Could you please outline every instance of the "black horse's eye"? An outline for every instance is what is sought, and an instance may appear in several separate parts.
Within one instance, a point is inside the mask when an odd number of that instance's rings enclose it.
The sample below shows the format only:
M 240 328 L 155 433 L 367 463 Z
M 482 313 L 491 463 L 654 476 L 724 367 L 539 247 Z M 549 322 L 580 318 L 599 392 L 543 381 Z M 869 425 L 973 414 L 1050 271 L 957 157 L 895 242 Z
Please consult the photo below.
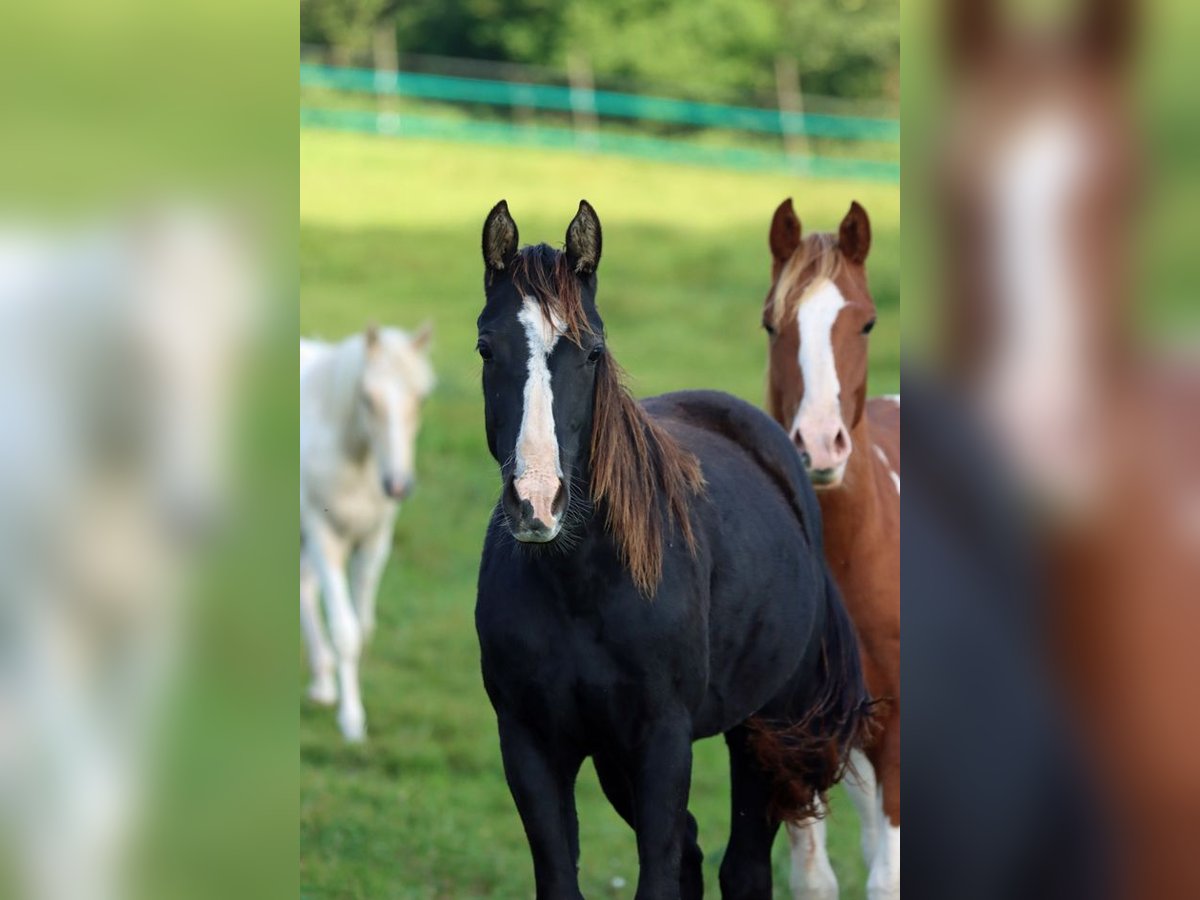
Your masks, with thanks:
M 482 359 L 489 362 L 493 357 L 493 352 L 491 347 L 485 340 L 479 340 L 476 346 L 476 349 Z
M 864 325 L 862 329 L 862 334 L 866 335 L 870 334 L 876 323 L 876 320 L 873 318 Z
M 601 344 L 597 344 L 592 348 L 587 357 L 588 363 L 594 363 L 600 359 L 604 351 L 604 346 Z

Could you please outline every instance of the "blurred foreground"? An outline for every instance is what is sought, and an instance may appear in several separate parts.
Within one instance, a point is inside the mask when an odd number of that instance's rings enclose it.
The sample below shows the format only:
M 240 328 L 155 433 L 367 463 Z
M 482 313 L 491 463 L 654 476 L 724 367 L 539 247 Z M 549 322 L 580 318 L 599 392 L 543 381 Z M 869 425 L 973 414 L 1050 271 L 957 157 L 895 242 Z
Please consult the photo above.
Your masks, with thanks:
M 139 809 L 163 704 L 179 664 L 186 592 L 195 578 L 200 548 L 228 511 L 233 403 L 240 362 L 264 314 L 264 276 L 246 235 L 218 213 L 204 208 L 169 207 L 75 227 L 38 230 L 16 224 L 0 232 L 0 416 L 7 434 L 0 448 L 0 615 L 6 640 L 0 670 L 0 703 L 6 725 L 0 736 L 0 796 L 23 892 L 33 897 L 105 897 L 118 895 L 118 874 Z
M 270 626 L 294 620 L 294 583 L 294 480 L 287 475 L 295 444 L 294 304 L 276 302 L 291 293 L 295 182 L 294 7 L 256 5 L 254 12 L 186 1 L 167 10 L 141 3 L 7 5 L 0 13 L 0 100 L 5 112 L 0 172 L 0 895 L 51 900 L 137 896 L 262 896 L 291 893 L 295 718 L 268 694 L 280 687 L 289 698 L 288 641 Z
M 1138 103 L 1147 59 L 1160 66 L 1165 46 L 1143 42 L 1149 12 L 1131 0 L 1087 0 L 1058 15 L 1018 16 L 1003 2 L 944 2 L 938 22 L 941 69 L 916 73 L 927 89 L 913 107 L 921 124 L 911 198 L 933 201 L 910 207 L 923 261 L 921 295 L 941 301 L 916 312 L 929 339 L 905 386 L 907 458 L 925 462 L 906 477 L 904 532 L 905 656 L 916 724 L 908 724 L 904 774 L 919 828 L 910 828 L 905 880 L 924 897 L 1200 897 L 1200 871 L 1192 859 L 1200 831 L 1200 723 L 1193 710 L 1200 680 L 1200 362 L 1196 308 L 1186 282 L 1162 276 L 1191 268 L 1156 227 L 1164 221 L 1157 163 L 1180 148 L 1157 148 L 1140 123 L 1171 105 Z M 1164 318 L 1174 323 L 1169 335 L 1145 336 Z M 1194 105 L 1169 114 L 1194 122 Z M 1177 22 L 1187 12 L 1158 8 Z

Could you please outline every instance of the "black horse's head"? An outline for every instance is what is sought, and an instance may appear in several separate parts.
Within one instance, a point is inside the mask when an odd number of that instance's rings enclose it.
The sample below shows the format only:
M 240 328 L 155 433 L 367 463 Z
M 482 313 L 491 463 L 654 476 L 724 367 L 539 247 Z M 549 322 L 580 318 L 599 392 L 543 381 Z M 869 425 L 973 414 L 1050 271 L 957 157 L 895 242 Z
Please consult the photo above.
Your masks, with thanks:
M 482 359 L 486 430 L 489 449 L 500 465 L 503 482 L 502 505 L 514 538 L 524 542 L 547 543 L 559 536 L 570 503 L 573 477 L 579 490 L 587 472 L 598 366 L 605 354 L 602 324 L 595 307 L 596 273 L 601 251 L 601 226 L 594 210 L 585 200 L 568 227 L 563 252 L 544 244 L 518 248 L 518 229 L 503 200 L 487 215 L 481 241 L 485 266 L 485 306 L 478 319 L 478 351 Z

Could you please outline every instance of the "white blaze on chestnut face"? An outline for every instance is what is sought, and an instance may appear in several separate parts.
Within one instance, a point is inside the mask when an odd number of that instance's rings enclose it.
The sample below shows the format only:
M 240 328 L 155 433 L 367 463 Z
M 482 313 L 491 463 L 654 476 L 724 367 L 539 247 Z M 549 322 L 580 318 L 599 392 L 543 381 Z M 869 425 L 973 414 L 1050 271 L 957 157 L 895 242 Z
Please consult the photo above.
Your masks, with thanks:
M 515 452 L 514 488 L 518 497 L 531 503 L 534 516 L 556 534 L 559 525 L 552 511 L 562 476 L 553 412 L 553 398 L 550 373 L 548 365 L 549 357 L 565 330 L 562 321 L 548 320 L 536 298 L 526 297 L 518 318 L 525 330 L 528 350 L 527 377 L 523 397 L 524 407 Z
M 799 434 L 812 461 L 812 469 L 836 469 L 839 478 L 847 457 L 834 451 L 832 445 L 835 436 L 843 426 L 840 403 L 840 387 L 832 341 L 832 329 L 841 310 L 846 304 L 845 298 L 832 280 L 815 287 L 800 303 L 797 310 L 799 337 L 798 361 L 803 380 L 803 397 L 792 426 L 792 432 Z
M 1031 119 L 1004 144 L 989 184 L 995 236 L 992 251 L 997 301 L 996 336 L 984 385 L 985 409 L 1020 472 L 1031 484 L 1067 498 L 1082 491 L 1088 469 L 1086 427 L 1089 399 L 1085 354 L 1088 343 L 1087 303 L 1072 254 L 1070 213 L 1086 176 L 1091 157 L 1084 128 L 1066 111 L 1047 110 Z

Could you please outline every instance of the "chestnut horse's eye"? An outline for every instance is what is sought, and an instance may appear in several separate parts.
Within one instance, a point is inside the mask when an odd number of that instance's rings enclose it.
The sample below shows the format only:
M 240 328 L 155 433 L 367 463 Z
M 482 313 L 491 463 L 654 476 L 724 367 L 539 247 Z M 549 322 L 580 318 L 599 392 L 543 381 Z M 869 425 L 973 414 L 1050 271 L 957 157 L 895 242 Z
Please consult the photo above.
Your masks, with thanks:
M 594 363 L 598 361 L 604 352 L 604 348 L 603 344 L 598 344 L 592 348 L 587 357 L 588 363 Z
M 764 320 L 762 324 L 763 329 L 771 336 L 775 336 L 776 331 L 772 324 L 768 321 Z
M 862 329 L 862 334 L 866 335 L 870 334 L 876 323 L 876 320 L 873 318 L 864 325 Z
M 476 350 L 484 361 L 490 361 L 493 357 L 493 353 L 492 349 L 488 343 L 482 339 L 477 342 Z

